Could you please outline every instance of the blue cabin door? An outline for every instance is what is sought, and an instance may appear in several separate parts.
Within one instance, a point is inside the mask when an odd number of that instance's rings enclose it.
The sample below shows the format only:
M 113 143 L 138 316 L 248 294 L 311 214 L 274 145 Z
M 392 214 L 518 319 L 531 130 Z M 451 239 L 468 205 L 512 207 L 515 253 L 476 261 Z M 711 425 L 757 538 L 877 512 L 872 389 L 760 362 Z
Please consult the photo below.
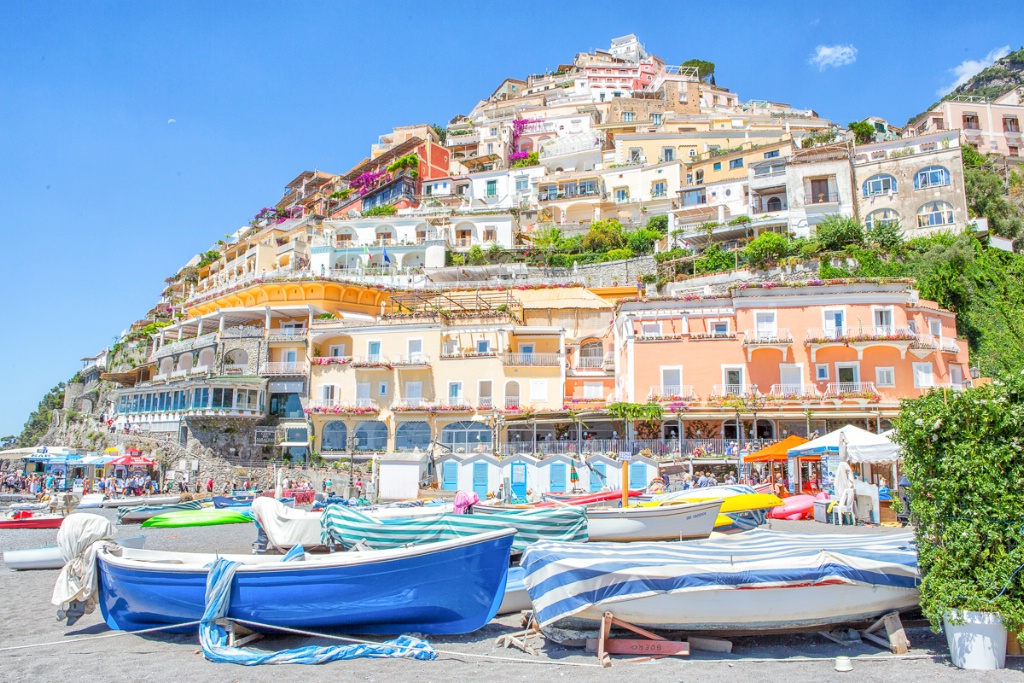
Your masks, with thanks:
M 596 463 L 592 465 L 592 470 L 590 474 L 590 492 L 597 492 L 601 490 L 601 488 L 608 485 L 607 478 L 607 467 L 606 463 Z
M 566 468 L 565 463 L 553 463 L 550 467 L 550 492 L 557 493 L 566 491 Z
M 473 490 L 481 500 L 485 500 L 488 492 L 488 467 L 487 463 L 481 462 L 473 463 Z
M 522 462 L 516 462 L 511 464 L 511 489 L 513 498 L 526 499 L 527 481 L 526 464 Z
M 444 490 L 455 491 L 458 489 L 458 463 L 454 461 L 448 461 L 443 464 L 443 478 L 442 489 Z
M 646 467 L 645 463 L 639 462 L 634 462 L 629 465 L 629 489 L 644 489 L 647 487 L 646 474 Z

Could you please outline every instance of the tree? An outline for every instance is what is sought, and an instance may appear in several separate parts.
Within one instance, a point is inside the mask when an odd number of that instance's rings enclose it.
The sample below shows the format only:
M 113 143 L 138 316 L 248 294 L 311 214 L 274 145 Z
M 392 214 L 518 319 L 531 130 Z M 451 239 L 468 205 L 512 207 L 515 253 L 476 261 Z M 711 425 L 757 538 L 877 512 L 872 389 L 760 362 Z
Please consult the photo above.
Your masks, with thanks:
M 431 124 L 431 128 L 437 135 L 442 145 L 446 142 L 447 134 L 447 128 L 439 124 Z
M 717 244 L 713 244 L 705 250 L 700 258 L 694 261 L 694 273 L 699 275 L 723 272 L 735 269 L 735 258 L 734 254 L 724 251 Z
M 866 121 L 850 122 L 847 127 L 854 135 L 856 143 L 861 145 L 873 142 L 875 133 L 874 126 Z
M 817 225 L 815 231 L 815 237 L 825 251 L 833 251 L 841 249 L 848 245 L 861 245 L 864 241 L 864 228 L 855 218 L 836 215 L 830 215 Z
M 484 265 L 487 261 L 486 255 L 480 245 L 472 245 L 467 253 L 467 257 L 471 265 Z
M 891 221 L 881 220 L 874 222 L 873 226 L 866 233 L 867 242 L 881 250 L 890 253 L 896 252 L 904 245 L 900 226 L 898 221 Z
M 715 63 L 709 61 L 698 59 L 689 59 L 682 63 L 682 67 L 696 67 L 698 71 L 698 75 L 701 80 L 706 80 L 713 76 L 715 72 Z
M 629 249 L 636 253 L 645 254 L 653 252 L 655 246 L 662 236 L 660 232 L 646 228 L 645 227 L 625 235 L 627 244 Z
M 656 230 L 663 236 L 667 235 L 668 229 L 668 215 L 657 215 L 649 218 L 645 227 L 650 230 Z
M 612 219 L 593 221 L 581 244 L 587 251 L 602 252 L 626 246 L 626 239 L 622 231 L 622 227 L 618 220 Z
M 31 413 L 16 443 L 17 447 L 29 447 L 37 445 L 42 438 L 48 431 L 52 421 L 53 410 L 63 408 L 65 385 L 62 381 L 50 390 L 39 403 L 36 410 Z
M 539 164 L 539 153 L 534 151 L 535 152 L 529 152 L 527 156 L 517 160 L 512 164 L 511 168 L 520 168 L 524 167 L 535 166 Z
M 759 268 L 786 255 L 789 249 L 789 243 L 785 236 L 766 230 L 748 244 L 743 251 L 744 259 L 753 266 Z
M 554 226 L 540 229 L 534 232 L 531 236 L 531 240 L 533 244 L 538 250 L 545 251 L 561 251 L 560 246 L 562 242 L 562 231 L 558 228 Z

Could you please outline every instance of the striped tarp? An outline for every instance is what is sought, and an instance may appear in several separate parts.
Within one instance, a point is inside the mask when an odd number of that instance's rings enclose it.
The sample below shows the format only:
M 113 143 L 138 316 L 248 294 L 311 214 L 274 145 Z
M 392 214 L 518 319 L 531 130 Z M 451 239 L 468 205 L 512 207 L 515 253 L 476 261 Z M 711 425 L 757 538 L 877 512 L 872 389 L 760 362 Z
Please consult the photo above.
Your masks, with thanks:
M 374 550 L 403 547 L 409 545 L 439 542 L 505 528 L 513 527 L 518 530 L 513 543 L 513 552 L 521 552 L 531 543 L 540 539 L 555 541 L 587 541 L 586 509 L 545 509 L 490 515 L 444 513 L 429 517 L 380 520 L 343 505 L 329 505 L 321 517 L 322 540 L 325 544 L 330 541 L 349 548 L 364 540 Z
M 913 534 L 855 535 L 826 535 L 754 530 L 738 535 L 680 543 L 607 543 L 575 544 L 540 542 L 529 546 L 520 563 L 526 572 L 525 583 L 541 626 L 546 626 L 580 612 L 597 603 L 604 605 L 648 596 L 701 590 L 795 585 L 824 582 L 915 588 L 920 583 Z
M 144 505 L 132 506 L 121 506 L 117 508 L 117 513 L 119 524 L 125 515 L 129 514 L 144 513 L 150 513 L 159 514 L 187 510 L 195 510 L 202 509 L 203 505 L 201 501 L 194 500 L 177 503 L 163 505 L 149 506 Z

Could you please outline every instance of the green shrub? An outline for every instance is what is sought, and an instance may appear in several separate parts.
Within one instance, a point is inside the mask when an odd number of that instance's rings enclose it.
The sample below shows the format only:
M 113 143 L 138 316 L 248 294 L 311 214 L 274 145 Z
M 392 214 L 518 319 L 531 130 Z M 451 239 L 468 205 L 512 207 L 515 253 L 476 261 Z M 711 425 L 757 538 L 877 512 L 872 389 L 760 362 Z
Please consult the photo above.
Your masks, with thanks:
M 368 209 L 361 212 L 363 217 L 382 216 L 391 216 L 395 215 L 397 210 L 394 205 L 382 205 Z
M 745 261 L 755 267 L 761 268 L 771 262 L 776 261 L 789 253 L 789 242 L 785 236 L 769 231 L 762 233 L 744 248 L 743 255 Z
M 1024 511 L 1020 488 L 1024 480 L 1024 459 L 1020 454 L 1020 436 L 1024 431 L 1024 377 L 1018 372 L 997 382 L 963 391 L 937 390 L 904 402 L 895 423 L 896 437 L 905 455 L 905 472 L 911 483 L 910 509 L 915 531 L 922 580 L 920 599 L 922 610 L 936 631 L 946 609 L 998 612 L 1010 632 L 1024 628 L 1024 544 L 1022 540 Z
M 643 228 L 626 234 L 626 243 L 629 249 L 636 253 L 643 254 L 647 254 L 653 252 L 655 245 L 661 239 L 662 234 L 655 230 L 650 230 L 646 228 Z
M 828 251 L 837 251 L 850 244 L 862 245 L 864 241 L 864 229 L 861 223 L 852 217 L 833 215 L 827 217 L 815 227 L 815 239 L 820 243 L 823 250 Z
M 692 254 L 692 250 L 680 247 L 676 247 L 667 251 L 658 253 L 654 255 L 656 262 L 661 263 L 671 260 L 688 256 Z
M 483 265 L 487 262 L 487 258 L 483 250 L 480 245 L 472 245 L 469 249 L 466 255 L 470 264 L 473 265 Z
M 661 236 L 667 235 L 668 227 L 668 215 L 657 215 L 649 218 L 646 224 L 646 229 L 658 231 Z
M 628 259 L 633 257 L 635 254 L 631 249 L 625 248 L 611 249 L 605 253 L 600 257 L 599 262 L 605 262 Z
M 602 252 L 626 246 L 626 239 L 623 234 L 621 224 L 615 219 L 594 221 L 581 241 L 584 250 Z
M 702 256 L 694 261 L 694 273 L 699 275 L 702 274 L 709 274 L 728 271 L 735 269 L 736 258 L 733 253 L 724 251 L 717 245 L 713 244 L 704 251 Z
M 904 243 L 898 221 L 876 221 L 871 229 L 866 231 L 866 239 L 868 243 L 888 252 L 893 252 L 898 251 L 902 247 Z

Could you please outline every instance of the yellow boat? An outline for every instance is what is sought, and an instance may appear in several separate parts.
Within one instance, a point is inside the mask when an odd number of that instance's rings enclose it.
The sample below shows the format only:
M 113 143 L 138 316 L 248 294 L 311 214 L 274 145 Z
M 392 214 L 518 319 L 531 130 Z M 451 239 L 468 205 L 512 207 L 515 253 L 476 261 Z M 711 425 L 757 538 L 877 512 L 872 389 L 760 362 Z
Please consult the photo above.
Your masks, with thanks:
M 655 507 L 668 505 L 687 504 L 716 500 L 723 500 L 722 507 L 716 519 L 715 528 L 741 531 L 758 526 L 763 522 L 768 510 L 784 502 L 774 494 L 760 493 L 744 493 L 724 488 L 719 489 L 713 488 L 697 489 L 671 494 L 671 498 L 649 501 L 637 505 L 643 507 Z

